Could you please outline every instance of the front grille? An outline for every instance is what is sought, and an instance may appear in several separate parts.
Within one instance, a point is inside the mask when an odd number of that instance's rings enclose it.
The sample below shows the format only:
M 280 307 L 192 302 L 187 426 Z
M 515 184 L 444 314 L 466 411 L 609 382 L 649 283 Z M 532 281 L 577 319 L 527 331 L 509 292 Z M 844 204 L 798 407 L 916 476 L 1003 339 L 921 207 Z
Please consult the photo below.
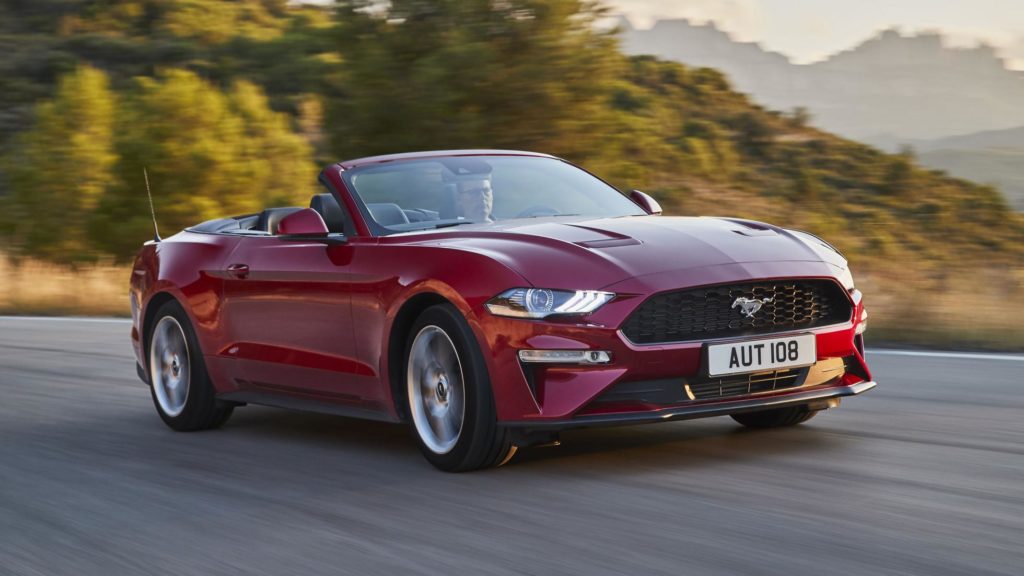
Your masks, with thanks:
M 762 334 L 809 328 L 839 323 L 849 320 L 852 312 L 851 303 L 841 287 L 831 280 L 774 280 L 749 283 L 708 286 L 657 294 L 651 297 L 632 313 L 623 325 L 622 331 L 634 344 L 652 344 Z M 761 308 L 751 317 L 746 317 L 734 303 L 741 298 L 765 300 Z
M 688 381 L 686 386 L 693 399 L 700 400 L 723 398 L 753 394 L 801 386 L 808 369 L 789 369 L 762 373 L 739 375 Z

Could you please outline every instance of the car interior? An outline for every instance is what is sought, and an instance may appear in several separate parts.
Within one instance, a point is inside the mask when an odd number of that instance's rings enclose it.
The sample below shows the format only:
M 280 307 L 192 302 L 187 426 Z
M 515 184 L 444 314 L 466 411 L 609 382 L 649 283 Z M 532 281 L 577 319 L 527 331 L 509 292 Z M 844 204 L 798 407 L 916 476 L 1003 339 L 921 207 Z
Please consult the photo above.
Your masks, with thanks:
M 278 207 L 266 209 L 259 213 L 207 221 L 187 229 L 194 232 L 239 234 L 250 235 L 276 235 L 281 221 L 289 215 L 303 209 L 302 207 Z M 352 225 L 343 208 L 329 192 L 313 195 L 308 206 L 319 213 L 327 226 L 329 232 L 352 234 Z
M 259 213 L 207 221 L 187 229 L 195 232 L 241 234 L 246 235 L 277 235 L 280 221 L 289 215 L 303 209 L 302 207 L 277 207 L 266 209 Z M 420 208 L 406 209 L 393 202 L 366 203 L 366 207 L 375 221 L 384 226 L 393 226 L 413 223 L 439 220 L 442 216 L 441 212 Z M 327 193 L 313 195 L 308 206 L 320 214 L 331 233 L 342 233 L 351 235 L 354 231 L 351 219 L 332 194 Z M 452 199 L 450 211 L 454 213 L 454 199 Z

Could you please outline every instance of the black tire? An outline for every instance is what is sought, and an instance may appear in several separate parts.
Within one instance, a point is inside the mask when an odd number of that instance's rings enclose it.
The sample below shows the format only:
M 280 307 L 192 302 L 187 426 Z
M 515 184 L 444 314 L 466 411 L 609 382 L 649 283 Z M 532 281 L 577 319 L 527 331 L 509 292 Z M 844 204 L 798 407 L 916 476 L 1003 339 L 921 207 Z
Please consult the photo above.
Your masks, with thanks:
M 451 472 L 467 471 L 499 466 L 507 462 L 517 449 L 512 443 L 510 432 L 497 424 L 495 403 L 488 372 L 483 356 L 467 322 L 455 307 L 449 304 L 440 304 L 427 309 L 414 322 L 405 346 L 402 377 L 406 401 L 406 411 L 411 431 L 427 460 L 440 470 Z M 415 411 L 417 381 L 412 375 L 416 372 L 410 364 L 411 354 L 418 335 L 429 333 L 441 338 L 436 329 L 440 329 L 457 352 L 455 359 L 461 371 L 463 406 L 461 426 L 452 440 L 455 444 L 443 454 L 430 447 L 431 439 L 425 439 L 417 425 Z M 422 409 L 419 421 L 423 424 Z
M 177 301 L 167 301 L 158 309 L 148 330 L 146 345 L 146 362 L 152 398 L 158 414 L 165 424 L 174 430 L 184 432 L 217 428 L 223 425 L 232 414 L 233 406 L 218 401 L 203 360 L 203 356 L 197 338 L 186 313 Z M 185 399 L 179 411 L 166 409 L 164 405 L 169 402 L 167 388 L 161 387 L 158 380 L 154 380 L 153 363 L 157 353 L 155 341 L 157 329 L 166 326 L 172 335 L 175 329 L 180 329 L 186 343 L 187 371 L 181 371 L 178 362 L 173 363 L 179 368 L 173 374 L 186 374 Z M 170 376 L 171 372 L 162 372 L 161 377 Z M 164 391 L 162 400 L 158 388 Z M 165 350 L 172 346 L 161 348 Z
M 754 428 L 773 428 L 793 426 L 807 421 L 816 415 L 817 411 L 808 410 L 806 406 L 798 406 L 735 414 L 730 415 L 735 421 L 747 427 Z

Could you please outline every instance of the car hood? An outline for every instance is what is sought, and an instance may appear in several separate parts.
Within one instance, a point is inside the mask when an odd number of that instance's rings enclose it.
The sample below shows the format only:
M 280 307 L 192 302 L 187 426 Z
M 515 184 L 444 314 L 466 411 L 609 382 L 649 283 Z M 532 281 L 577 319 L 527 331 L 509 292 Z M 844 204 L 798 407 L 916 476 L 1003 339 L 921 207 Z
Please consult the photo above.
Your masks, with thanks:
M 846 262 L 834 249 L 811 235 L 749 220 L 703 217 L 639 216 L 592 220 L 556 218 L 525 222 L 521 220 L 437 230 L 427 234 L 404 235 L 405 239 L 435 245 L 481 253 L 501 262 L 519 273 L 533 285 L 551 288 L 579 288 L 598 289 L 623 280 L 670 271 L 682 271 L 733 264 L 777 262 L 825 262 L 842 268 Z

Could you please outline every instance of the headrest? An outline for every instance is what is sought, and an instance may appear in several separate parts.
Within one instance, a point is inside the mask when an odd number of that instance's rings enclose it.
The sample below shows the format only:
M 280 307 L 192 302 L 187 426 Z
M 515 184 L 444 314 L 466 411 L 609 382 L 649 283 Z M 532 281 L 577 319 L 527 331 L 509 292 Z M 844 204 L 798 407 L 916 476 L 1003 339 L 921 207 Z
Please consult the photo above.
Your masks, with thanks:
M 288 207 L 284 208 L 272 208 L 264 210 L 260 215 L 255 230 L 264 230 L 272 234 L 277 234 L 277 230 L 280 220 L 289 215 L 303 209 L 299 207 Z
M 380 224 L 386 226 L 391 226 L 409 223 L 409 219 L 401 208 L 401 207 L 393 203 L 367 203 L 367 207 L 375 221 Z
M 330 232 L 335 233 L 341 233 L 345 232 L 345 221 L 344 214 L 340 205 L 333 195 L 329 193 L 323 193 L 312 196 L 309 207 L 318 212 L 322 217 Z

